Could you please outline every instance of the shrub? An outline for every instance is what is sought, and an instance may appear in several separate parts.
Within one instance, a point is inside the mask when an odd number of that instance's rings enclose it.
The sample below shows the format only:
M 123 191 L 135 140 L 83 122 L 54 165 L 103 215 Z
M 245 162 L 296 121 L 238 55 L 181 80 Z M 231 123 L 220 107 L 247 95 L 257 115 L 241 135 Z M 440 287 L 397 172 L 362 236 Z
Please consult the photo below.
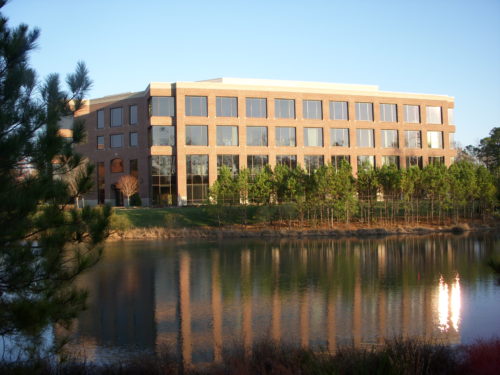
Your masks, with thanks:
M 111 230 L 120 231 L 125 231 L 132 228 L 132 224 L 128 217 L 124 215 L 119 215 L 115 213 L 114 212 L 111 216 L 110 221 L 110 228 Z
M 130 206 L 133 206 L 138 207 L 142 206 L 142 201 L 139 195 L 136 193 L 130 197 Z

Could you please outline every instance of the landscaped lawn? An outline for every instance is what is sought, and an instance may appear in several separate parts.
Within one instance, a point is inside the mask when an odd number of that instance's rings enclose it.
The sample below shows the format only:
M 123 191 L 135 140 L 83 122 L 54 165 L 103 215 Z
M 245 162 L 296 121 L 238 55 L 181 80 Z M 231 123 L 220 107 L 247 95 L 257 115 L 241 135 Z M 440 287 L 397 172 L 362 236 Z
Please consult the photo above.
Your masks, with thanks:
M 170 208 L 145 208 L 115 209 L 115 213 L 119 216 L 126 216 L 134 227 L 162 227 L 166 225 L 167 221 L 166 216 L 174 217 L 174 220 L 178 220 L 183 227 L 212 226 L 218 223 L 206 213 L 203 207 L 172 207 Z

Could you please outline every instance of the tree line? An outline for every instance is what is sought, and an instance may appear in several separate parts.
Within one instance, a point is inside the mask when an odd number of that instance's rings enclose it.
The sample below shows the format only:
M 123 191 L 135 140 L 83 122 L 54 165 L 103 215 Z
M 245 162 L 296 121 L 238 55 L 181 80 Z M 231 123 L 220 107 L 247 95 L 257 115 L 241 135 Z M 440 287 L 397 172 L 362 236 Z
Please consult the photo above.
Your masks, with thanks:
M 456 223 L 462 219 L 487 219 L 493 215 L 497 203 L 495 177 L 485 166 L 466 160 L 461 160 L 448 167 L 442 164 L 430 164 L 421 169 L 415 166 L 407 169 L 400 169 L 393 165 L 386 165 L 380 168 L 372 168 L 367 165 L 360 168 L 355 177 L 349 164 L 344 160 L 338 168 L 330 164 L 322 166 L 309 174 L 301 167 L 291 168 L 285 165 L 278 165 L 273 169 L 267 166 L 255 172 L 245 168 L 234 175 L 228 167 L 221 167 L 217 180 L 209 189 L 209 205 L 221 224 L 241 222 L 247 224 L 247 207 L 257 205 L 259 218 L 269 222 L 284 221 L 291 225 L 296 223 L 332 227 L 337 223 L 349 223 L 353 221 L 369 224 L 376 222 L 390 224 L 400 223 L 417 224 L 422 222 L 439 224 Z

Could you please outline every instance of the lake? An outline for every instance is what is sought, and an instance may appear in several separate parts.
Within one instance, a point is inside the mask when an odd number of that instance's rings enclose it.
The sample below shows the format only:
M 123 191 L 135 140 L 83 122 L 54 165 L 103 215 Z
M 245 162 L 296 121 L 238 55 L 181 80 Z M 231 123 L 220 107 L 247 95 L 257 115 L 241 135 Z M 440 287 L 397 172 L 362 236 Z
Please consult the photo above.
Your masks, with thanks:
M 470 343 L 479 338 L 500 336 L 500 288 L 493 273 L 485 263 L 488 258 L 500 255 L 500 234 L 485 234 L 443 235 L 355 239 L 178 240 L 109 242 L 106 246 L 103 260 L 92 270 L 80 278 L 79 283 L 90 291 L 89 307 L 80 317 L 71 331 L 74 340 L 69 349 L 91 361 L 111 361 L 146 352 L 168 349 L 180 355 L 186 364 L 206 363 L 219 360 L 224 349 L 240 345 L 249 349 L 254 342 L 270 339 L 316 349 L 332 351 L 339 345 L 371 346 L 383 343 L 385 338 L 398 336 L 431 339 L 451 344 Z

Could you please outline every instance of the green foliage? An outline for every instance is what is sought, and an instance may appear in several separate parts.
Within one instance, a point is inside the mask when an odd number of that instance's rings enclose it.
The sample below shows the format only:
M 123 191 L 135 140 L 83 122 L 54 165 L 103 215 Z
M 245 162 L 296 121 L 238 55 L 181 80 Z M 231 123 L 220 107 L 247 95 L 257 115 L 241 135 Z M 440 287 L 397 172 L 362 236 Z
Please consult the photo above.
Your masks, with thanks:
M 55 324 L 68 325 L 84 307 L 86 293 L 74 287 L 73 282 L 76 277 L 99 260 L 102 249 L 100 245 L 107 235 L 111 211 L 109 207 L 98 208 L 68 209 L 67 204 L 91 189 L 93 166 L 85 164 L 83 159 L 72 148 L 85 137 L 83 122 L 75 121 L 72 141 L 60 137 L 58 123 L 63 116 L 70 116 L 81 107 L 84 96 L 91 84 L 84 63 L 78 63 L 75 73 L 67 76 L 68 92 L 61 90 L 58 75 L 50 74 L 42 84 L 37 82 L 35 73 L 28 65 L 29 53 L 35 46 L 39 33 L 37 29 L 30 31 L 26 24 L 12 29 L 7 26 L 7 19 L 0 15 L 0 277 L 0 336 L 8 335 L 11 341 L 17 339 L 31 343 L 28 354 L 37 355 L 42 331 Z M 73 171 L 73 187 L 67 178 Z M 6 3 L 0 0 L 0 9 Z
M 139 194 L 135 193 L 137 194 L 133 194 L 130 198 L 130 206 L 134 207 L 138 207 L 142 206 L 142 201 L 139 195 Z
M 124 215 L 118 215 L 115 213 L 113 213 L 110 218 L 110 229 L 116 231 L 126 231 L 132 228 L 132 224 L 128 217 Z

